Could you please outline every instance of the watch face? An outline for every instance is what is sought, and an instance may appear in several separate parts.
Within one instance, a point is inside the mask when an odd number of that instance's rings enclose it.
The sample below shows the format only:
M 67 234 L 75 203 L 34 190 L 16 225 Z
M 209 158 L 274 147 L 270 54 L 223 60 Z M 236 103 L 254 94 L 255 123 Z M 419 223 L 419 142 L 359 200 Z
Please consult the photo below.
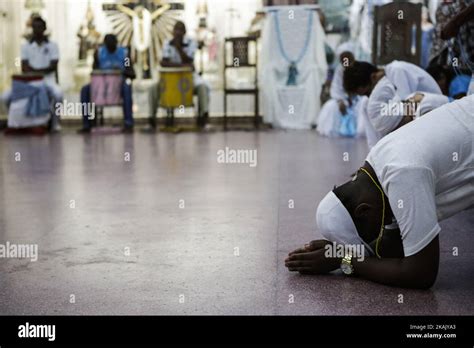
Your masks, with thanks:
M 352 272 L 351 266 L 345 263 L 342 263 L 341 265 L 341 269 L 343 272 L 343 273 L 347 274 L 351 274 Z

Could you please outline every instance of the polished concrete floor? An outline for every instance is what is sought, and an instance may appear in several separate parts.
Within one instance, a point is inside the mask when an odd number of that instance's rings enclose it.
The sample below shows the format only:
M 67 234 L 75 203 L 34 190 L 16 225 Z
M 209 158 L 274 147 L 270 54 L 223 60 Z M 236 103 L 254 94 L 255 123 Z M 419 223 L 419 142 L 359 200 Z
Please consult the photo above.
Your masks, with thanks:
M 38 243 L 39 257 L 37 262 L 14 259 L 0 259 L 0 314 L 319 314 L 323 315 L 362 314 L 474 314 L 473 213 L 466 212 L 442 223 L 440 272 L 435 286 L 429 292 L 392 288 L 337 274 L 325 276 L 302 276 L 286 271 L 283 260 L 288 252 L 306 242 L 320 237 L 313 226 L 316 204 L 334 184 L 341 183 L 362 163 L 367 151 L 363 140 L 320 138 L 314 131 L 288 132 L 287 131 L 193 133 L 145 135 L 101 134 L 82 136 L 67 131 L 60 135 L 40 137 L 0 137 L 0 243 Z M 219 164 L 216 153 L 227 146 L 232 149 L 258 149 L 258 164 L 255 168 L 245 164 Z M 452 254 L 453 247 L 460 249 L 457 257 Z M 294 200 L 294 209 L 289 208 L 289 200 Z

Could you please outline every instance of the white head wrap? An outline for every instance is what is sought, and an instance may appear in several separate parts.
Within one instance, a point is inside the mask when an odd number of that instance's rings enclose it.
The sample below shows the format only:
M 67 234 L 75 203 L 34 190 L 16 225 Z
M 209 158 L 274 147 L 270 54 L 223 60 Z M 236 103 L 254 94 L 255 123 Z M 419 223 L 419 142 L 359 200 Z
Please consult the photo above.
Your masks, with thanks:
M 416 112 L 416 118 L 420 117 L 425 114 L 449 102 L 449 98 L 445 95 L 437 94 L 422 92 L 424 96 Z
M 331 191 L 319 203 L 316 214 L 316 223 L 318 231 L 322 234 L 325 239 L 339 244 L 350 245 L 365 245 L 364 254 L 374 254 L 373 249 L 360 238 L 355 225 L 349 213 L 337 196 Z
M 339 45 L 336 49 L 336 56 L 339 61 L 339 59 L 340 55 L 345 52 L 350 52 L 354 54 L 355 50 L 355 44 L 349 41 L 348 41 Z

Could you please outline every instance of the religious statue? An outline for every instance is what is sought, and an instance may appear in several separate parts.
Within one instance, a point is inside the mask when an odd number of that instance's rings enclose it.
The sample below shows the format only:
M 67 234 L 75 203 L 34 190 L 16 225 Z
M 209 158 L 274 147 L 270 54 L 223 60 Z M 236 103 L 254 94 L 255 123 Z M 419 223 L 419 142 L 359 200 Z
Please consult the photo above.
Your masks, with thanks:
M 25 3 L 25 8 L 31 11 L 33 13 L 31 14 L 35 14 L 39 15 L 41 11 L 44 7 L 44 3 L 43 0 L 26 0 Z
M 235 7 L 234 6 L 232 2 L 231 2 L 226 10 L 226 22 L 228 25 L 226 29 L 225 27 L 225 37 L 234 37 L 236 32 L 236 27 L 238 27 L 240 23 L 240 14 L 239 10 Z
M 202 1 L 200 1 L 197 7 L 196 14 L 199 20 L 199 28 L 207 28 L 208 7 L 206 0 Z
M 115 32 L 121 45 L 126 46 L 131 48 L 132 58 L 142 70 L 142 76 L 145 78 L 151 78 L 151 67 L 157 66 L 161 58 L 161 49 L 164 42 L 171 34 L 173 26 L 177 18 L 177 11 L 172 10 L 182 10 L 185 6 L 181 3 L 171 3 L 160 0 L 137 0 L 133 1 L 124 1 L 118 4 L 104 4 L 103 7 L 110 19 Z
M 207 2 L 205 1 L 200 1 L 197 7 L 196 15 L 199 21 L 199 24 L 196 33 L 197 40 L 198 44 L 199 56 L 199 74 L 202 75 L 204 71 L 204 49 L 206 45 L 206 41 L 208 32 L 207 23 L 208 10 L 207 6 Z
M 94 52 L 96 48 L 100 45 L 101 39 L 101 35 L 96 29 L 94 21 L 94 14 L 91 7 L 90 0 L 89 0 L 86 15 L 85 21 L 81 25 L 78 31 L 77 35 L 80 39 L 79 48 L 79 60 L 86 60 L 90 54 Z

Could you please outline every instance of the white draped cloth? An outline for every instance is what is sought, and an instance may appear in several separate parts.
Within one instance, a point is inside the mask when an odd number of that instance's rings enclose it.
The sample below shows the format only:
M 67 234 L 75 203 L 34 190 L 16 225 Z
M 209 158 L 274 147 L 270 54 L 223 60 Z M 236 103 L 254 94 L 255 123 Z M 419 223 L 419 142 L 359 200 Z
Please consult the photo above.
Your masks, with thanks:
M 372 47 L 372 40 L 374 17 L 374 6 L 382 6 L 392 1 L 389 0 L 353 0 L 350 10 L 350 16 L 349 23 L 351 30 L 351 39 L 357 41 L 357 47 L 355 55 L 357 60 L 366 61 L 371 61 Z
M 308 129 L 316 123 L 320 108 L 320 95 L 322 86 L 326 78 L 327 68 L 324 45 L 325 35 L 314 6 L 277 6 L 265 8 L 267 14 L 265 20 L 262 33 L 262 45 L 259 72 L 259 80 L 263 98 L 264 122 L 269 123 L 278 128 L 299 129 Z M 306 52 L 297 65 L 298 72 L 296 85 L 287 85 L 290 62 L 283 56 L 279 43 L 278 32 L 281 32 L 281 43 L 288 58 L 295 61 L 303 51 L 307 40 L 308 26 L 308 16 L 312 16 L 312 23 L 308 45 Z M 277 29 L 274 15 L 278 16 L 280 30 Z

